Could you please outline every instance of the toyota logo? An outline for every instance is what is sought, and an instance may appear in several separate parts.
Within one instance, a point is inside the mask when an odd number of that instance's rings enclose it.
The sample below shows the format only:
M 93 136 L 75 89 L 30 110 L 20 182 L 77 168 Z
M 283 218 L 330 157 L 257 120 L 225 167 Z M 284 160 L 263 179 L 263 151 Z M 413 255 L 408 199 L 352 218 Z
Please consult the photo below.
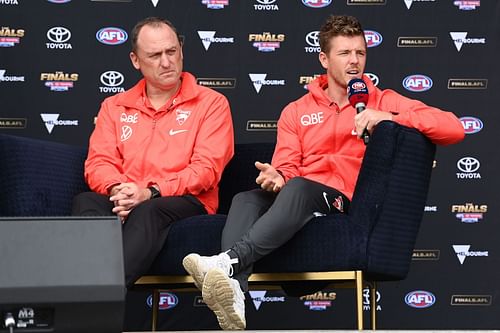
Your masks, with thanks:
M 114 71 L 107 71 L 103 73 L 102 73 L 100 77 L 100 79 L 101 83 L 105 85 L 105 86 L 114 87 L 121 85 L 124 81 L 124 76 L 120 72 Z
M 480 162 L 476 159 L 472 157 L 464 157 L 457 161 L 457 168 L 461 171 L 467 173 L 471 173 L 477 171 L 480 167 Z
M 307 34 L 305 38 L 306 42 L 311 46 L 316 47 L 320 46 L 319 41 L 319 31 L 312 31 Z
M 55 43 L 63 43 L 67 41 L 71 38 L 71 34 L 70 30 L 64 27 L 53 27 L 47 31 L 47 38 L 51 41 Z
M 363 73 L 367 76 L 368 76 L 374 85 L 374 86 L 378 86 L 379 83 L 379 79 L 377 75 L 372 73 Z
M 255 0 L 259 3 L 264 5 L 268 5 L 273 3 L 277 1 L 275 0 Z

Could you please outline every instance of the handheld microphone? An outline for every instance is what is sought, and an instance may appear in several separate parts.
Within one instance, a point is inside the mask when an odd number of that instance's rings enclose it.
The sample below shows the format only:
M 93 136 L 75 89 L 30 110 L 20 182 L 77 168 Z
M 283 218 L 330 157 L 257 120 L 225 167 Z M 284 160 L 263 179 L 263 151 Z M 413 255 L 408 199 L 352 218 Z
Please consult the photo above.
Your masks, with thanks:
M 361 79 L 356 78 L 349 81 L 347 89 L 349 103 L 356 109 L 357 113 L 364 111 L 368 102 L 369 95 L 368 94 L 368 90 L 365 82 Z M 369 141 L 369 134 L 365 128 L 362 135 L 365 146 Z

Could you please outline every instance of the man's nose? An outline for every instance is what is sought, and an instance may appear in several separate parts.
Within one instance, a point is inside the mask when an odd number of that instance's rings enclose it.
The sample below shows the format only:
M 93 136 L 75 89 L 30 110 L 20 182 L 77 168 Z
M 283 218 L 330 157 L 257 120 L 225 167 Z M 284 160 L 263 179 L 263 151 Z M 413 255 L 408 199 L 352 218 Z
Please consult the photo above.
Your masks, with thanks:
M 353 52 L 351 54 L 350 52 L 349 62 L 352 63 L 358 63 L 359 61 L 359 57 L 357 53 Z
M 170 63 L 169 57 L 166 53 L 162 53 L 160 59 L 160 63 L 162 67 L 169 67 Z

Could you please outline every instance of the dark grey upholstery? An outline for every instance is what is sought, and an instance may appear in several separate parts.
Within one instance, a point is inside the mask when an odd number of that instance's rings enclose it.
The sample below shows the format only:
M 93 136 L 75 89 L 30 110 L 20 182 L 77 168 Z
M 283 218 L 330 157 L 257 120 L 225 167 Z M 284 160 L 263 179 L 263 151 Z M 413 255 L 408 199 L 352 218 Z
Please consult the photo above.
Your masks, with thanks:
M 368 276 L 377 280 L 392 280 L 403 279 L 407 274 L 414 244 L 422 216 L 428 188 L 435 146 L 417 131 L 389 122 L 380 123 L 373 134 L 364 159 L 349 214 L 315 218 L 284 246 L 258 262 L 255 268 L 255 272 L 288 272 L 346 270 L 363 270 Z M 3 187 L 0 193 L 0 216 L 34 216 L 69 215 L 72 196 L 87 189 L 83 181 L 83 163 L 87 149 L 43 141 L 0 134 L 0 183 Z M 193 217 L 176 222 L 173 226 L 163 249 L 154 263 L 150 273 L 154 275 L 186 275 L 180 261 L 187 253 L 196 252 L 206 255 L 220 252 L 220 236 L 233 194 L 256 187 L 255 180 L 257 172 L 254 166 L 254 160 L 270 161 L 274 147 L 273 143 L 236 144 L 236 154 L 226 169 L 221 184 L 219 214 Z

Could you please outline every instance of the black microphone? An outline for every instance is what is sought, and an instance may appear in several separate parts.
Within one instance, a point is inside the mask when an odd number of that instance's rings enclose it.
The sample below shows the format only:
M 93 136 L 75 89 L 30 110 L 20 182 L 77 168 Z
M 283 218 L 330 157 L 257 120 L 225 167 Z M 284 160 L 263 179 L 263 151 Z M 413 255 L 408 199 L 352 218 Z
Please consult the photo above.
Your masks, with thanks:
M 369 95 L 368 94 L 368 90 L 365 82 L 361 79 L 356 78 L 349 81 L 347 89 L 349 103 L 356 109 L 357 113 L 364 111 L 368 102 Z M 365 128 L 362 135 L 363 140 L 366 145 L 369 141 L 369 134 Z

